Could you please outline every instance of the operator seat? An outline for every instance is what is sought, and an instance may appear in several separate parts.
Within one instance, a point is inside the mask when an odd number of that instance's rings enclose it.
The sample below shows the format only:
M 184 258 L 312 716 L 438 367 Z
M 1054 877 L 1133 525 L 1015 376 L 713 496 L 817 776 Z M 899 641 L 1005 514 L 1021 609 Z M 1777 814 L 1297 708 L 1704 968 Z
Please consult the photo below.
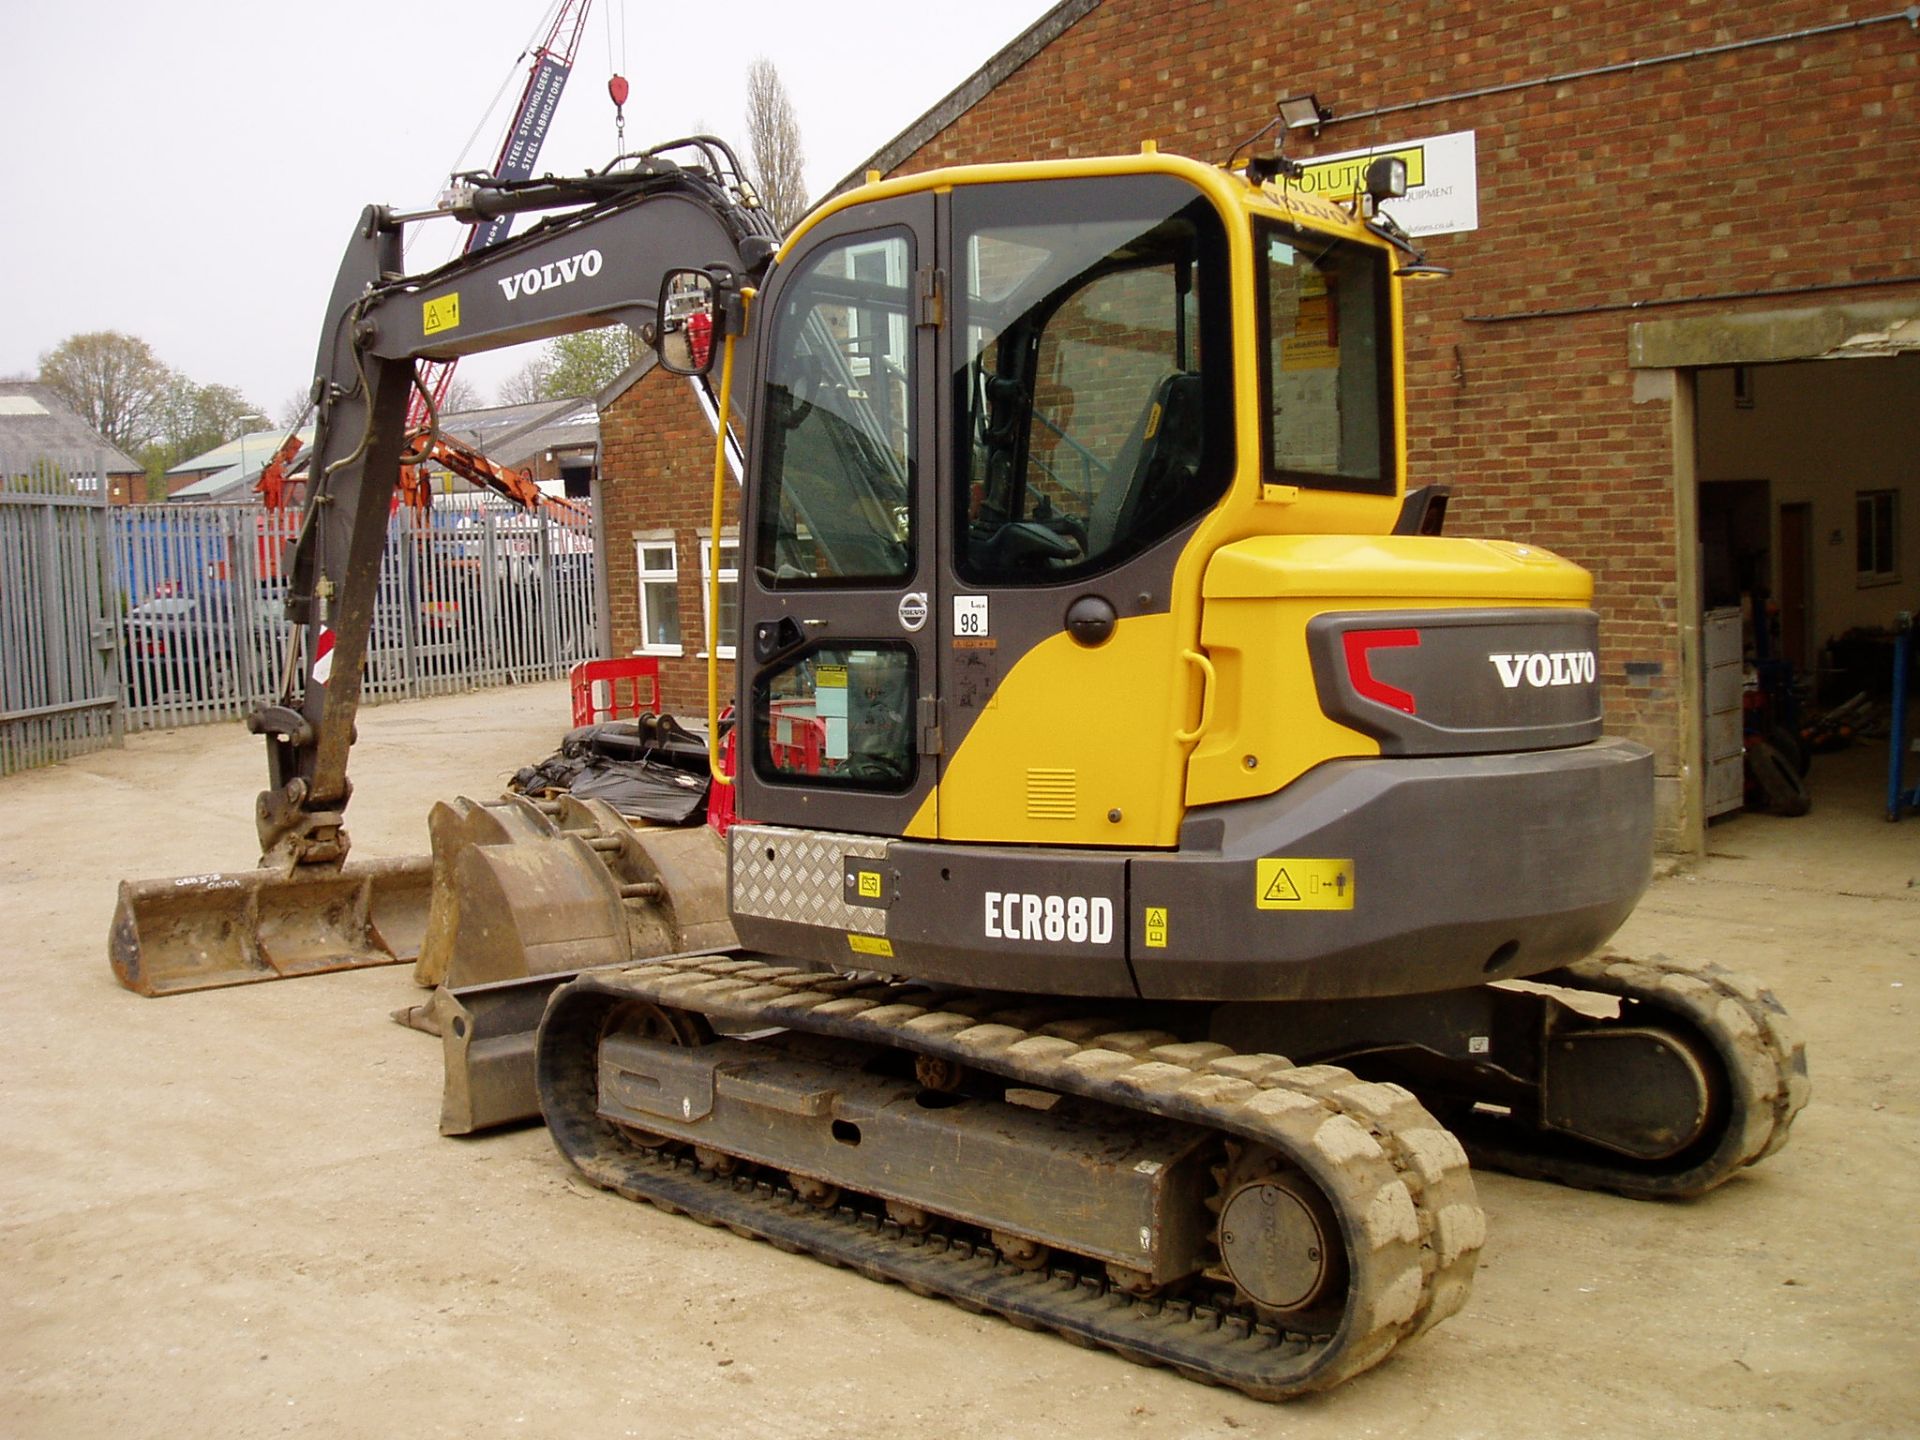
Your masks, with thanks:
M 1204 448 L 1203 379 L 1198 373 L 1174 372 L 1158 382 L 1116 459 L 1107 483 L 1096 500 L 1088 520 L 1088 557 L 1104 556 L 1116 548 L 1131 551 L 1130 537 L 1161 532 L 1163 516 L 1177 509 L 1182 488 L 1198 474 Z

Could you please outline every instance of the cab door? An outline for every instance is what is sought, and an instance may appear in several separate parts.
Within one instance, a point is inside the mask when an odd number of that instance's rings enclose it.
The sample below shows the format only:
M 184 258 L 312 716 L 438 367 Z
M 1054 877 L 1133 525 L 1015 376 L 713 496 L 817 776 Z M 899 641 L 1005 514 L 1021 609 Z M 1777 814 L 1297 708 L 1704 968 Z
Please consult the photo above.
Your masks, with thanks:
M 1174 845 L 1182 818 L 1181 783 L 1201 697 L 1196 657 L 1198 565 L 1189 565 L 1184 612 L 1175 576 L 1199 525 L 1227 492 L 1235 472 L 1229 254 L 1224 222 L 1207 196 L 1179 175 L 1133 174 L 956 186 L 951 202 L 953 456 L 950 561 L 939 620 L 950 628 L 942 656 L 943 775 L 938 818 L 941 839 L 999 845 L 1145 847 Z
M 765 335 L 760 354 L 741 551 L 740 727 L 737 770 L 741 816 L 767 824 L 878 835 L 931 833 L 938 770 L 933 633 L 935 416 L 934 200 L 923 194 L 858 206 L 821 221 L 779 266 L 755 309 Z

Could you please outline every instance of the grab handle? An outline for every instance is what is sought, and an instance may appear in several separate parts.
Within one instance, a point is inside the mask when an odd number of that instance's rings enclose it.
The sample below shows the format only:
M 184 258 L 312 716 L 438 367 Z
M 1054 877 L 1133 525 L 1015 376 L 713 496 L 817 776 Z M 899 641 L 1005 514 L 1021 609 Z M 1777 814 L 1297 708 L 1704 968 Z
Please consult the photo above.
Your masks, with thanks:
M 1182 650 L 1183 658 L 1198 668 L 1202 676 L 1202 698 L 1200 718 L 1195 728 L 1190 731 L 1176 731 L 1174 737 L 1176 743 L 1187 744 L 1197 740 L 1210 726 L 1213 718 L 1214 700 L 1217 683 L 1215 672 L 1210 660 L 1204 654 L 1192 649 Z

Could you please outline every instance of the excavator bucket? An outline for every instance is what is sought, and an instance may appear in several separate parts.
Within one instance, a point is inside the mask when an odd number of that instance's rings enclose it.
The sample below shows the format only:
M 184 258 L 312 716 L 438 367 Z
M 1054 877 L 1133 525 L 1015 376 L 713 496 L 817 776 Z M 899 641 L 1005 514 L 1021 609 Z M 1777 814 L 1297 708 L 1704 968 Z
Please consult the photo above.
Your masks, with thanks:
M 137 994 L 156 996 L 409 961 L 418 956 L 427 926 L 433 866 L 426 855 L 350 863 L 338 870 L 291 875 L 268 869 L 122 883 L 109 940 L 109 956 L 117 978 Z
M 433 854 L 350 863 L 337 870 L 289 875 L 269 869 L 122 883 L 109 942 L 109 957 L 119 981 L 139 994 L 156 996 L 407 961 L 422 987 L 462 988 L 550 975 L 696 949 L 723 948 L 736 944 L 727 912 L 724 847 L 708 828 L 633 825 L 599 800 L 535 800 L 512 796 L 493 802 L 458 801 L 436 806 L 428 821 Z M 425 1003 L 395 1017 L 432 1034 L 443 1033 L 441 1006 Z
M 432 908 L 413 978 L 437 989 L 429 1000 L 394 1013 L 397 1022 L 442 1037 L 445 1061 L 442 1133 L 465 1134 L 538 1116 L 533 1071 L 533 1040 L 549 993 L 582 970 L 692 951 L 726 951 L 737 945 L 727 910 L 725 850 L 717 834 L 708 828 L 633 825 L 602 802 L 569 797 L 537 801 L 515 796 L 486 804 L 463 798 L 436 806 L 429 817 L 434 873 Z

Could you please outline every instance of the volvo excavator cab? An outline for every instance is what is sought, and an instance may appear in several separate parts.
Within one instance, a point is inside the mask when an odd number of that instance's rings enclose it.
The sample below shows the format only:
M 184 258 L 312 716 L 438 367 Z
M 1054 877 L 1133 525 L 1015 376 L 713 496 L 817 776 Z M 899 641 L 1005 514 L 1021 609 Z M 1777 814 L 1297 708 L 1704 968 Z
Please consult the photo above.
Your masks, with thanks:
M 1398 533 L 1406 508 L 1395 241 L 1352 208 L 1151 152 L 1125 159 L 951 171 L 871 187 L 829 207 L 790 238 L 751 309 L 757 351 L 742 535 L 739 812 L 753 821 L 731 837 L 732 910 L 744 943 L 823 964 L 860 964 L 929 979 L 1058 993 L 1226 1001 L 1414 993 L 1533 973 L 1580 958 L 1625 919 L 1650 873 L 1651 755 L 1603 738 L 1590 578 L 1537 547 Z M 1503 884 L 1489 887 L 1474 865 L 1503 848 Z M 1558 656 L 1543 686 L 1526 680 L 1533 655 Z
M 414 363 L 623 320 L 715 406 L 715 541 L 721 542 L 728 434 L 745 439 L 737 617 L 706 648 L 736 647 L 736 814 L 723 852 L 671 843 L 587 801 L 439 806 L 422 966 L 481 949 L 530 981 L 449 991 L 448 1034 L 497 1061 L 459 1095 L 459 1130 L 539 1109 L 563 1155 L 596 1185 L 1268 1400 L 1328 1387 L 1367 1368 L 1462 1305 L 1485 1230 L 1460 1140 L 1501 1168 L 1639 1196 L 1695 1196 L 1780 1147 L 1807 1091 L 1803 1053 L 1769 992 L 1721 969 L 1593 955 L 1637 901 L 1650 872 L 1651 755 L 1602 733 L 1598 623 L 1586 572 L 1526 542 L 1440 536 L 1433 492 L 1407 490 L 1400 289 L 1407 243 L 1367 205 L 1312 197 L 1271 166 L 1236 173 L 1161 154 L 957 169 L 873 183 L 830 201 L 779 242 L 717 141 L 684 166 L 656 152 L 594 177 L 477 183 L 455 214 L 562 211 L 518 238 L 420 277 L 402 273 L 399 215 L 369 209 L 349 246 L 323 333 L 319 433 L 288 609 L 306 637 L 286 695 L 254 719 L 269 743 L 271 786 L 257 806 L 265 866 L 249 878 L 124 890 L 113 953 L 127 983 L 152 982 L 142 937 L 207 913 L 188 946 L 258 928 L 377 932 L 382 896 L 346 893 L 346 754 Z

